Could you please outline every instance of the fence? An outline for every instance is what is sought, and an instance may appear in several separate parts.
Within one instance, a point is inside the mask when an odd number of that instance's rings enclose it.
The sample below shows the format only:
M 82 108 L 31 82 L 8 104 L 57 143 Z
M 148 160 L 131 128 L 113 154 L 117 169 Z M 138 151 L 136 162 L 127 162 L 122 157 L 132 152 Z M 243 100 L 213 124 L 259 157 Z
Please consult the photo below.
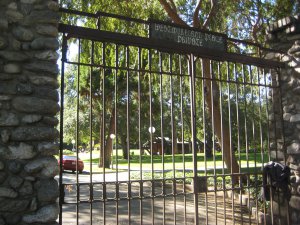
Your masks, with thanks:
M 269 123 L 275 109 L 273 93 L 279 91 L 279 80 L 281 63 L 263 59 L 262 55 L 268 50 L 255 45 L 228 38 L 221 34 L 188 29 L 156 21 L 145 21 L 104 13 L 91 14 L 63 9 L 64 15 L 73 16 L 75 24 L 59 24 L 62 35 L 61 95 L 60 140 L 61 145 L 60 160 L 60 224 L 68 223 L 87 224 L 98 223 L 109 224 L 168 224 L 172 223 L 199 224 L 241 224 L 260 223 L 269 217 L 273 219 L 272 205 L 260 198 L 262 183 L 262 167 L 271 159 L 270 146 L 279 130 L 270 130 Z M 77 173 L 63 172 L 69 170 L 63 162 L 63 155 L 70 152 L 63 150 L 63 143 L 73 141 L 74 150 L 86 144 L 88 152 L 75 152 L 76 159 L 71 169 Z M 79 157 L 84 163 L 83 173 L 79 167 Z M 144 151 L 146 142 L 150 152 Z M 84 23 L 91 27 L 79 27 Z M 186 32 L 186 36 L 180 36 L 180 32 Z M 159 150 L 156 143 L 159 138 Z M 95 143 L 100 147 L 96 150 Z

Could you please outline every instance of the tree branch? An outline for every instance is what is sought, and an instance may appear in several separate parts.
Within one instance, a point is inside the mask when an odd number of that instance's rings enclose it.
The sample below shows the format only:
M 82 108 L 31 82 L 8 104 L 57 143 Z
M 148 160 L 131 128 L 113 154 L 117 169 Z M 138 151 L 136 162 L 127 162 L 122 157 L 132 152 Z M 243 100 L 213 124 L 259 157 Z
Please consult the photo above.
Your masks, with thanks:
M 201 27 L 199 17 L 199 13 L 201 8 L 202 0 L 199 0 L 195 9 L 193 16 L 193 27 L 198 28 L 200 28 Z
M 177 13 L 177 8 L 173 0 L 170 0 L 171 6 L 173 9 L 173 11 Z
M 209 13 L 206 19 L 203 24 L 202 28 L 205 29 L 207 28 L 216 11 L 215 8 L 216 10 L 216 0 L 211 0 L 211 8 Z
M 174 23 L 185 26 L 188 26 L 179 16 L 176 11 L 173 10 L 169 3 L 165 0 L 159 0 L 160 3 L 163 7 L 167 13 L 169 17 L 173 20 Z
M 252 36 L 254 37 L 252 37 L 255 43 L 256 42 L 257 44 L 258 40 L 257 34 L 262 28 L 262 26 L 259 26 L 260 21 L 262 16 L 261 14 L 260 7 L 261 2 L 258 0 L 257 3 L 257 8 L 258 6 L 257 11 L 258 13 L 257 18 L 254 25 L 252 27 Z

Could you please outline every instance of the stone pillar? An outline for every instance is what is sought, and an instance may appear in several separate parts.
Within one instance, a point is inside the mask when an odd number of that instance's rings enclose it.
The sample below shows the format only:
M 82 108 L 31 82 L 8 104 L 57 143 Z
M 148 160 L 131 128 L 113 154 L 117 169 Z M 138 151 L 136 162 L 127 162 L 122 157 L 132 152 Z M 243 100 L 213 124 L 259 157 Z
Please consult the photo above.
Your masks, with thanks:
M 282 54 L 276 53 L 272 53 L 268 55 L 268 58 L 276 59 L 286 63 L 287 67 L 280 70 L 280 91 L 275 92 L 275 99 L 281 99 L 282 107 L 281 112 L 281 118 L 283 121 L 280 133 L 282 133 L 281 137 L 275 137 L 275 143 L 271 147 L 277 161 L 282 161 L 291 168 L 291 190 L 292 196 L 289 202 L 289 209 L 286 205 L 281 205 L 281 210 L 278 210 L 279 206 L 279 202 L 274 202 L 274 214 L 280 216 L 289 212 L 290 224 L 300 224 L 300 179 L 299 175 L 300 171 L 300 28 L 300 20 L 299 15 L 295 17 L 288 17 L 278 21 L 269 26 L 267 38 L 272 47 L 283 52 Z M 274 128 L 279 120 L 274 120 L 270 125 Z M 282 224 L 287 224 L 283 222 Z
M 55 116 L 59 109 L 58 101 L 59 97 L 57 90 L 58 86 L 57 77 L 59 72 L 57 64 L 58 55 L 56 51 L 59 47 L 57 26 L 60 18 L 58 13 L 59 7 L 57 2 L 49 0 L 0 0 L 0 225 L 21 224 L 55 224 L 59 211 L 57 200 L 59 194 L 57 181 L 53 178 L 58 174 L 57 159 L 53 156 L 59 153 L 57 142 L 59 134 L 56 128 L 58 120 Z

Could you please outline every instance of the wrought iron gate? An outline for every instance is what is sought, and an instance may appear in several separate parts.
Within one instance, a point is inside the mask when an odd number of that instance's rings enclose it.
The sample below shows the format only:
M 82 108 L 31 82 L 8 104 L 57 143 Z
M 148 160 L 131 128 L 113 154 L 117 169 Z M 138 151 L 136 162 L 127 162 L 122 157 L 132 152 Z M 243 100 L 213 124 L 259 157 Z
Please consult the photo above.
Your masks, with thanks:
M 245 42 L 226 38 L 226 51 L 200 47 L 149 38 L 148 33 L 150 22 L 103 13 L 92 14 L 62 9 L 65 15 L 74 17 L 77 25 L 84 23 L 91 27 L 81 27 L 72 25 L 60 24 L 59 30 L 62 34 L 60 145 L 60 224 L 227 224 L 244 224 L 259 223 L 267 218 L 268 213 L 273 218 L 272 205 L 259 198 L 262 181 L 261 169 L 271 158 L 269 149 L 274 139 L 273 133 L 278 131 L 269 129 L 270 114 L 275 110 L 273 92 L 279 90 L 279 63 L 232 52 L 233 45 L 245 51 L 250 49 Z M 66 154 L 73 154 L 75 160 L 68 165 L 68 159 L 63 159 Z M 254 45 L 251 47 L 261 54 L 267 50 Z M 79 158 L 84 162 L 84 168 L 80 167 Z M 110 31 L 106 23 L 115 28 Z M 132 31 L 140 29 L 138 36 Z M 233 168 L 236 159 L 238 168 Z M 224 162 L 232 162 L 229 166 Z

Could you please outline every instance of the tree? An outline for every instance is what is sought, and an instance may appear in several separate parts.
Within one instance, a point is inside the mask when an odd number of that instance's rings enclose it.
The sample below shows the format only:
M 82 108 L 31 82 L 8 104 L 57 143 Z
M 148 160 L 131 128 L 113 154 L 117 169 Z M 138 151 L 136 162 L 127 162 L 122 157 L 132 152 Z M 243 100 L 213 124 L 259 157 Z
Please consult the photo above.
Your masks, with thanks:
M 259 0 L 253 1 L 247 1 L 243 0 L 234 2 L 210 0 L 211 1 L 199 0 L 178 1 L 170 0 L 159 0 L 166 13 L 174 23 L 188 27 L 190 26 L 204 30 L 209 29 L 215 31 L 224 32 L 237 38 L 250 39 L 257 43 L 263 40 L 265 28 L 264 23 L 270 15 L 268 11 L 272 12 L 274 17 L 283 17 L 289 14 L 300 10 L 294 6 L 296 1 L 263 1 Z M 210 116 L 213 120 L 214 130 L 222 146 L 224 154 L 224 160 L 228 169 L 233 173 L 239 173 L 239 166 L 236 159 L 230 139 L 228 126 L 221 118 L 221 112 L 219 98 L 219 87 L 214 79 L 214 75 L 211 70 L 211 65 L 210 60 L 204 58 L 202 61 L 203 73 L 205 78 L 205 91 L 206 89 L 205 100 Z
M 203 67 L 203 73 L 205 78 L 205 84 L 206 92 L 205 97 L 206 103 L 210 113 L 210 117 L 214 120 L 214 129 L 221 144 L 223 149 L 224 155 L 224 160 L 228 169 L 233 173 L 239 173 L 239 166 L 232 148 L 229 133 L 230 133 L 227 124 L 225 124 L 221 118 L 220 106 L 219 97 L 219 90 L 218 86 L 214 80 L 209 59 L 202 59 Z M 203 14 L 200 20 L 199 13 L 203 8 L 201 0 L 199 0 L 194 10 L 193 14 L 193 18 L 192 27 L 202 29 L 207 29 L 214 17 L 217 11 L 217 3 L 215 0 L 211 0 L 211 6 L 209 12 L 204 20 Z M 164 8 L 171 19 L 176 23 L 180 25 L 188 26 L 188 23 L 187 23 L 181 19 L 178 13 L 177 8 L 173 0 L 168 1 L 166 0 L 159 0 L 161 4 Z

